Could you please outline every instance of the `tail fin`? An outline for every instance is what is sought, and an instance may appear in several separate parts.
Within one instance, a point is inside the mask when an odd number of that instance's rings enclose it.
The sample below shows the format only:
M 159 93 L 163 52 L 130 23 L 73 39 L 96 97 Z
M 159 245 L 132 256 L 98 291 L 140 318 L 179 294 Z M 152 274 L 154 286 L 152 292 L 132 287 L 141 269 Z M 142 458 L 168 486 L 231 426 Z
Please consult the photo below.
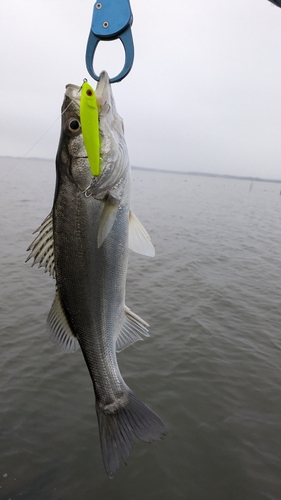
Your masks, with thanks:
M 111 413 L 103 411 L 97 403 L 96 408 L 99 426 L 101 448 L 105 470 L 111 479 L 119 467 L 119 454 L 125 463 L 129 456 L 133 443 L 133 436 L 145 442 L 149 442 L 161 439 L 161 437 L 167 433 L 167 429 L 159 417 L 147 406 L 143 403 L 130 391 L 129 394 L 129 400 L 125 406 Z

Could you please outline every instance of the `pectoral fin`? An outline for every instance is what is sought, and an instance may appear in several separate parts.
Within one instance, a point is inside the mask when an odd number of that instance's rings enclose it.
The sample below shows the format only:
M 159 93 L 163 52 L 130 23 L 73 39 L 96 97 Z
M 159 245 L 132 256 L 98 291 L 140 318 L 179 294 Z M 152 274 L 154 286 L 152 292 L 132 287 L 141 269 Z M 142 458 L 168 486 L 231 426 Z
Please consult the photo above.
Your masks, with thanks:
M 47 325 L 51 341 L 56 345 L 56 347 L 62 351 L 69 353 L 73 353 L 78 349 L 79 345 L 78 341 L 72 331 L 62 306 L 60 300 L 58 293 L 56 292 L 55 298 L 48 316 L 47 321 Z
M 149 235 L 141 223 L 132 211 L 130 209 L 129 220 L 129 248 L 133 251 L 140 254 L 152 257 L 156 256 L 155 255 L 155 250 Z
M 105 202 L 103 210 L 99 224 L 98 232 L 97 241 L 98 248 L 100 248 L 106 238 L 111 230 L 115 220 L 118 211 L 119 201 L 109 196 Z
M 116 351 L 119 352 L 139 340 L 143 340 L 143 337 L 149 337 L 148 329 L 149 325 L 142 319 L 125 306 L 122 326 L 118 337 L 116 343 Z

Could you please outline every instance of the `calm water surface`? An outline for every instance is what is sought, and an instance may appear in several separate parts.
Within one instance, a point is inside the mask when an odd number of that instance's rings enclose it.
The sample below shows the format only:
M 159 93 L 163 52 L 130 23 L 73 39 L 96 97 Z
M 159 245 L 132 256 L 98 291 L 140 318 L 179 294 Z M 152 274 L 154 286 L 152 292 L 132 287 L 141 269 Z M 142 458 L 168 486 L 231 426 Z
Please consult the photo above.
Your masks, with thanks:
M 150 323 L 151 337 L 128 348 L 118 356 L 122 374 L 133 391 L 160 415 L 169 428 L 169 434 L 163 441 L 148 445 L 138 441 L 132 451 L 128 466 L 122 464 L 114 480 L 109 480 L 104 471 L 101 458 L 92 384 L 80 351 L 72 355 L 61 354 L 49 341 L 45 329 L 46 318 L 54 295 L 54 280 L 42 271 L 24 263 L 27 247 L 33 238 L 32 234 L 51 209 L 55 178 L 53 162 L 25 159 L 5 177 L 15 160 L 0 159 L 1 296 L 0 379 L 0 498 L 4 500 L 24 499 L 29 500 L 170 500 L 179 499 L 202 500 L 281 500 L 281 494 L 281 207 L 280 184 L 157 173 L 133 170 L 133 209 L 151 235 L 158 254 L 153 260 L 131 253 L 127 285 L 127 306 Z

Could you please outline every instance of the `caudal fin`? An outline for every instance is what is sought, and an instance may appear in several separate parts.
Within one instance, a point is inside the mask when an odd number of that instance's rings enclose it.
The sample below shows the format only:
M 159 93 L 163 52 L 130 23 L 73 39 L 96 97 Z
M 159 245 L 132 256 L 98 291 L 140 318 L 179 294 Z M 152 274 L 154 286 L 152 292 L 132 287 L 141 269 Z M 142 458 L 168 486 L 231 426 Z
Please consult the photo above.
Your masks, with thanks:
M 99 426 L 101 448 L 105 470 L 110 477 L 114 475 L 119 466 L 119 455 L 126 464 L 133 444 L 133 436 L 145 442 L 150 442 L 161 439 L 167 432 L 165 425 L 157 415 L 147 406 L 143 403 L 130 391 L 128 403 L 123 407 L 113 412 L 107 412 L 102 410 L 97 403 L 96 408 Z

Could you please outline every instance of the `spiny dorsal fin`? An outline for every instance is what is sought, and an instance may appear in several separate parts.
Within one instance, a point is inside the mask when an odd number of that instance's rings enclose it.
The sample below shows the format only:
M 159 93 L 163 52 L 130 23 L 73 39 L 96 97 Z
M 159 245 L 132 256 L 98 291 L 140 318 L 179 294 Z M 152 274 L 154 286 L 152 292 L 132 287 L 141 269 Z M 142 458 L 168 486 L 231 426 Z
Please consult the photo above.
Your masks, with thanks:
M 150 237 L 144 227 L 132 211 L 130 209 L 129 220 L 129 249 L 137 253 L 148 256 L 153 257 L 155 256 L 155 250 Z
M 139 340 L 143 340 L 143 337 L 149 337 L 149 333 L 148 330 L 149 324 L 142 319 L 125 306 L 124 312 L 124 316 L 122 326 L 118 337 L 116 343 L 116 351 L 119 352 Z
M 30 245 L 26 251 L 31 251 L 27 258 L 25 262 L 32 258 L 34 259 L 32 265 L 33 266 L 37 263 L 39 264 L 39 268 L 41 267 L 45 267 L 45 272 L 49 271 L 49 274 L 55 277 L 54 249 L 53 228 L 52 211 L 46 218 L 43 222 L 40 227 L 35 230 L 34 233 L 39 232 L 39 233 Z
M 109 196 L 105 202 L 102 214 L 100 219 L 98 231 L 97 242 L 98 248 L 100 248 L 106 238 L 111 230 L 115 220 L 118 211 L 119 201 L 110 196 Z
M 64 352 L 71 353 L 75 352 L 79 348 L 79 344 L 77 339 L 74 335 L 69 324 L 66 316 L 62 306 L 60 300 L 58 293 L 56 292 L 55 298 L 48 316 L 47 321 L 47 325 L 51 341 L 55 344 L 57 348 Z

